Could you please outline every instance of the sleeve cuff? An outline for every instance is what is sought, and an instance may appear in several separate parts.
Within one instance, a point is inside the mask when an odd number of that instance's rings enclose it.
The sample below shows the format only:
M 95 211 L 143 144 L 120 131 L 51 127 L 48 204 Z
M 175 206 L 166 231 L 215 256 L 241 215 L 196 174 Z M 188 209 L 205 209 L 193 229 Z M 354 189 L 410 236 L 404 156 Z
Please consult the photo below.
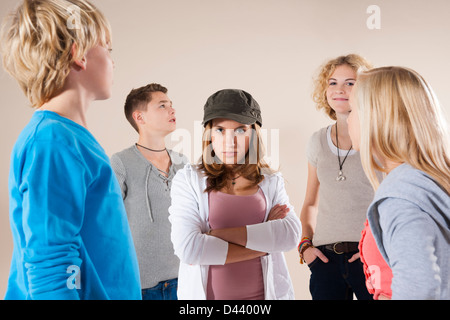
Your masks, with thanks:
M 246 248 L 257 251 L 264 252 L 271 252 L 273 244 L 271 243 L 271 239 L 273 239 L 271 224 L 271 222 L 262 223 L 251 225 L 247 225 L 247 243 Z
M 228 242 L 213 236 L 203 235 L 206 237 L 202 257 L 201 264 L 206 265 L 224 265 L 227 257 L 228 251 Z

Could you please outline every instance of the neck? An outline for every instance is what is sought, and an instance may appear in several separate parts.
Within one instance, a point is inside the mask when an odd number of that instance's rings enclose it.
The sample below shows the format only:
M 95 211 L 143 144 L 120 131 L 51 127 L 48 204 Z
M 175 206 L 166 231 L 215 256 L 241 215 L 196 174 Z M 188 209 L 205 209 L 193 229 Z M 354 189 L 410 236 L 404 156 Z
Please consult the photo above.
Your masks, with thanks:
M 402 164 L 404 163 L 399 162 L 395 162 L 387 159 L 383 159 L 381 162 L 383 166 L 383 167 L 386 171 L 386 174 L 388 174 L 393 170 Z
M 348 131 L 348 125 L 347 121 L 348 115 L 345 115 L 337 114 L 337 118 L 336 123 L 338 127 L 338 133 L 339 137 L 348 138 L 350 137 Z
M 339 148 L 343 150 L 349 150 L 352 146 L 352 142 L 349 134 L 348 131 L 347 116 L 337 115 L 336 125 L 332 127 L 331 132 L 331 136 L 332 140 L 337 148 L 339 143 Z M 336 127 L 337 125 L 337 129 L 338 141 L 336 139 Z
M 87 123 L 86 118 L 87 110 L 92 99 L 85 97 L 76 90 L 72 90 L 66 89 L 56 96 L 51 99 L 47 102 L 42 105 L 38 110 L 46 110 L 54 112 L 77 123 L 86 128 L 87 128 Z
M 156 150 L 161 150 L 166 149 L 164 136 L 147 134 L 140 134 L 138 141 L 138 145 L 139 144 L 145 147 Z

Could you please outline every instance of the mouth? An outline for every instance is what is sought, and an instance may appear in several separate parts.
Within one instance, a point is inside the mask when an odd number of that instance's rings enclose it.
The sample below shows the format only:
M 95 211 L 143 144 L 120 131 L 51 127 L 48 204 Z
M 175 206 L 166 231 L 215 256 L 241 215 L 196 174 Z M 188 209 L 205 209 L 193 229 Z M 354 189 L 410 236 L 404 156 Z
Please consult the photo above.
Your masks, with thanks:
M 169 122 L 176 123 L 176 118 L 173 118 L 169 120 Z
M 238 154 L 236 153 L 238 152 L 231 151 L 227 152 L 223 152 L 222 154 L 226 157 L 233 157 Z
M 332 100 L 339 101 L 347 101 L 350 99 L 346 98 L 335 98 Z

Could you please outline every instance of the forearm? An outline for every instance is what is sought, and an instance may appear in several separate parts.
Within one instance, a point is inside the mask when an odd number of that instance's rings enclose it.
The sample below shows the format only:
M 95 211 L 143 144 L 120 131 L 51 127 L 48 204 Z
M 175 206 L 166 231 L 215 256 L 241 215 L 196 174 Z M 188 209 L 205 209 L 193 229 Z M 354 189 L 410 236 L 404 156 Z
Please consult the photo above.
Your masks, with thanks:
M 228 251 L 226 260 L 225 264 L 233 263 L 238 262 L 245 261 L 260 257 L 265 255 L 268 253 L 256 251 L 231 243 L 229 243 L 228 246 Z
M 247 242 L 247 230 L 245 226 L 241 227 L 229 228 L 226 228 L 210 230 L 209 235 L 214 236 L 230 243 L 245 247 Z
M 260 257 L 266 255 L 266 253 L 245 248 L 245 246 L 247 239 L 247 233 L 245 225 L 244 227 L 226 228 L 211 230 L 208 234 L 212 236 L 216 237 L 228 242 L 228 248 L 227 257 L 225 263 L 226 264 L 238 262 L 245 261 Z
M 308 237 L 309 239 L 313 239 L 314 231 L 316 223 L 317 213 L 317 207 L 315 206 L 304 206 L 301 212 L 300 219 L 302 226 L 302 238 L 304 237 Z

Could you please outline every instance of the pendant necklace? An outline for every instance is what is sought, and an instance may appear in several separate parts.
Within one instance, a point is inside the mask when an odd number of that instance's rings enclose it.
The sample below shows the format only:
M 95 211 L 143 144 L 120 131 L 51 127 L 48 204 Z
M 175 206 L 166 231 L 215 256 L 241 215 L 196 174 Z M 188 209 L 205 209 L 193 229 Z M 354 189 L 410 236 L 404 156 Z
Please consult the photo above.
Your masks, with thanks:
M 339 169 L 339 173 L 336 179 L 336 181 L 340 182 L 341 181 L 345 181 L 346 179 L 346 178 L 343 174 L 342 168 L 344 163 L 347 158 L 347 157 L 352 149 L 352 146 L 351 146 L 343 160 L 341 164 L 339 150 L 338 134 L 337 123 L 336 124 L 336 140 L 338 157 Z
M 240 175 L 234 178 L 232 178 L 232 185 L 234 186 L 236 183 L 236 181 L 234 181 L 240 177 Z

